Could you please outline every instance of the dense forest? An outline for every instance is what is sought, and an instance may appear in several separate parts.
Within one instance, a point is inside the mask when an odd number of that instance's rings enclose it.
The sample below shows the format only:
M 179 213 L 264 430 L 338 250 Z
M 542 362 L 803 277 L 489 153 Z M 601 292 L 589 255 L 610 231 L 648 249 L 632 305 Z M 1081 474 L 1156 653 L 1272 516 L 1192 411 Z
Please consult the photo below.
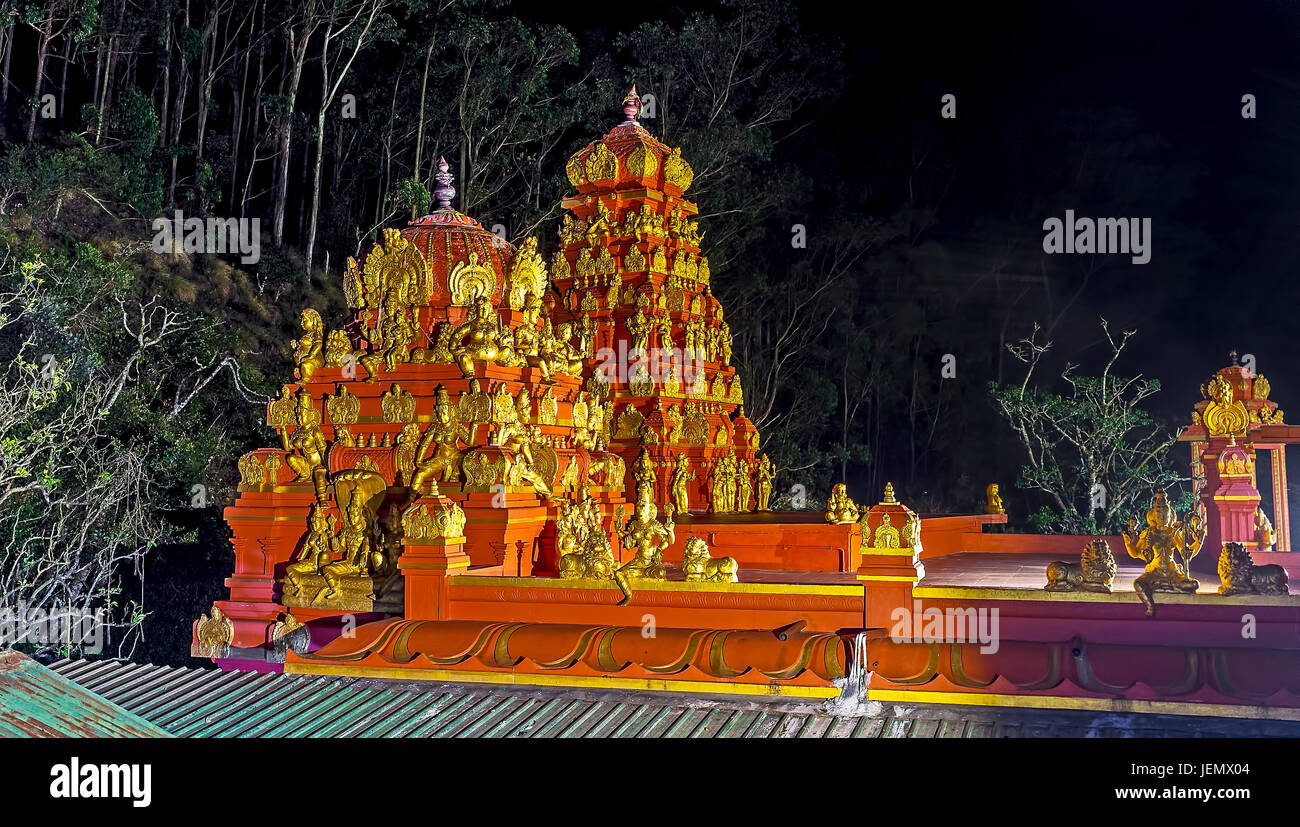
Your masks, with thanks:
M 981 510 L 985 484 L 999 480 L 1016 526 L 1046 530 L 1112 530 L 1151 489 L 1186 481 L 1166 450 L 1178 417 L 1146 409 L 1160 382 L 1143 377 L 1128 398 L 1099 400 L 1059 378 L 1049 340 L 1074 337 L 1068 355 L 1090 368 L 1137 376 L 1129 357 L 1145 335 L 1123 336 L 1142 317 L 1119 307 L 1107 327 L 1087 298 L 1117 262 L 1044 260 L 1034 252 L 1039 224 L 1066 192 L 1118 197 L 1134 171 L 1149 171 L 1165 147 L 1119 116 L 1101 121 L 1087 108 L 1041 121 L 1062 157 L 1051 173 L 1012 181 L 1017 194 L 980 213 L 954 183 L 971 155 L 955 119 L 942 118 L 937 80 L 863 98 L 863 75 L 847 69 L 851 48 L 825 20 L 806 27 L 793 0 L 734 1 L 566 16 L 494 0 L 55 0 L 51 2 L 0 1 L 0 340 L 7 422 L 0 427 L 0 523 L 7 538 L 4 596 L 116 607 L 134 655 L 158 662 L 184 661 L 189 622 L 217 596 L 230 561 L 220 509 L 233 501 L 237 456 L 269 441 L 264 404 L 291 375 L 288 344 L 303 306 L 340 316 L 342 263 L 371 245 L 379 231 L 427 211 L 438 158 L 446 157 L 456 177 L 456 207 L 514 241 L 536 234 L 546 258 L 555 242 L 568 155 L 614 126 L 629 86 L 646 95 L 645 126 L 690 159 L 715 289 L 727 311 L 751 417 L 779 468 L 777 505 L 817 507 L 837 480 L 868 501 L 889 481 L 920 512 Z M 155 249 L 154 219 L 184 217 L 257 219 L 261 244 L 255 257 Z M 1095 514 L 1078 488 L 1090 449 L 1136 474 L 1109 509 Z M 1011 424 L 1066 422 L 1083 445 L 1063 441 L 1031 463 Z M 1159 186 L 1177 195 L 1198 171 L 1170 163 Z M 1123 135 L 1123 148 L 1097 165 L 1095 146 Z M 1025 385 L 1026 354 L 1043 363 Z

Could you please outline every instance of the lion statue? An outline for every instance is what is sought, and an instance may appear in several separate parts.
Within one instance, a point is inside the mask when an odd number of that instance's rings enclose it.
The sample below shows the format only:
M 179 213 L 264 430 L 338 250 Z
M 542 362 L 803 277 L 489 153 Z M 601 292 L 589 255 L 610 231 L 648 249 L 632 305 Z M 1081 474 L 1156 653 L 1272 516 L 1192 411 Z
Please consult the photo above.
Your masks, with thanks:
M 1085 546 L 1078 564 L 1062 561 L 1051 562 L 1048 566 L 1046 572 L 1048 580 L 1045 590 L 1054 591 L 1084 591 L 1110 594 L 1117 567 L 1114 556 L 1106 540 L 1102 539 L 1095 539 Z
M 1242 594 L 1273 595 L 1288 595 L 1288 579 L 1285 569 L 1279 565 L 1254 565 L 1250 554 L 1242 542 L 1228 542 L 1223 545 L 1218 564 L 1218 573 L 1221 583 L 1217 593 L 1227 596 Z
M 698 537 L 691 537 L 686 540 L 683 552 L 682 569 L 686 582 L 737 582 L 738 563 L 733 557 L 712 558 L 709 547 L 704 540 Z

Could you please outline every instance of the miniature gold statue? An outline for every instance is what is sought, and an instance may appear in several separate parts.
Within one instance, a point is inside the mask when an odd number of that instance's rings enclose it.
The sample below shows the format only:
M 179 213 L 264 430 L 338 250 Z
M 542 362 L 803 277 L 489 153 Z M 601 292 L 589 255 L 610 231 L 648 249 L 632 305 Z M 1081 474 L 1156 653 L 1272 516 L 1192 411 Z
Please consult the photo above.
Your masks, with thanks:
M 313 405 L 310 393 L 305 388 L 298 390 L 294 412 L 296 425 L 291 432 L 288 426 L 281 429 L 282 448 L 289 454 L 284 458 L 299 479 L 313 479 L 318 502 L 324 503 L 328 474 L 325 464 L 325 453 L 327 446 L 320 424 L 320 415 Z
M 1270 595 L 1288 595 L 1288 575 L 1281 565 L 1254 565 L 1250 554 L 1243 543 L 1235 542 L 1224 543 L 1218 562 L 1218 573 L 1221 583 L 1217 593 L 1227 596 L 1241 594 Z
M 313 505 L 308 521 L 309 530 L 301 551 L 296 560 L 287 565 L 284 580 L 286 594 L 291 595 L 301 593 L 303 577 L 319 574 L 322 568 L 331 561 L 330 545 L 335 531 L 332 515 L 327 515 L 320 503 Z
M 507 365 L 515 363 L 511 332 L 502 326 L 499 318 L 489 299 L 485 296 L 480 296 L 474 300 L 466 319 L 451 335 L 451 350 L 465 377 L 473 376 L 475 361 Z
M 578 502 L 562 506 L 556 521 L 556 543 L 559 556 L 559 572 L 562 579 L 610 579 L 614 576 L 617 565 L 608 537 L 601 526 L 599 510 L 595 500 L 588 497 Z
M 424 483 L 440 474 L 443 482 L 459 482 L 462 453 L 459 447 L 460 441 L 469 442 L 471 430 L 460 421 L 457 409 L 451 405 L 446 388 L 439 384 L 435 391 L 436 402 L 433 421 L 427 428 L 415 453 L 416 469 L 411 479 L 412 497 L 424 491 Z M 431 444 L 438 446 L 432 456 L 424 458 Z
M 696 477 L 695 473 L 691 470 L 689 459 L 685 453 L 678 453 L 671 481 L 671 489 L 677 513 L 685 514 L 689 513 L 689 498 L 688 483 Z
M 302 337 L 291 342 L 294 349 L 294 357 L 296 368 L 296 374 L 302 383 L 310 382 L 316 370 L 325 365 L 323 346 L 324 338 L 324 329 L 322 319 L 316 310 L 308 308 L 303 310 L 301 315 Z
M 756 511 L 769 511 L 775 473 L 773 465 L 769 457 L 765 454 L 759 458 L 756 470 Z
M 859 506 L 847 495 L 847 486 L 843 483 L 836 483 L 826 504 L 825 519 L 832 524 L 845 524 L 857 522 L 860 516 Z
M 1134 587 L 1146 608 L 1147 616 L 1155 613 L 1154 592 L 1195 593 L 1199 588 L 1199 582 L 1188 575 L 1188 565 L 1199 551 L 1205 539 L 1205 530 L 1199 514 L 1191 511 L 1183 521 L 1178 521 L 1163 492 L 1158 491 L 1146 516 L 1147 525 L 1139 534 L 1136 530 L 1136 520 L 1130 519 L 1123 536 L 1128 555 L 1146 562 L 1145 572 L 1134 581 Z
M 986 489 L 986 513 L 991 514 L 1006 514 L 1000 495 L 998 483 L 990 483 Z
M 738 582 L 738 563 L 733 557 L 712 558 L 708 546 L 702 538 L 691 537 L 686 540 L 683 553 L 682 570 L 687 582 Z
M 1096 539 L 1086 545 L 1077 564 L 1063 561 L 1052 562 L 1048 565 L 1046 573 L 1048 582 L 1044 590 L 1053 591 L 1084 591 L 1100 593 L 1110 593 L 1117 568 L 1116 561 L 1106 539 Z
M 631 600 L 632 594 L 629 581 L 633 579 L 663 580 L 667 576 L 662 554 L 675 540 L 675 529 L 672 505 L 667 506 L 665 520 L 661 523 L 658 518 L 658 511 L 653 501 L 653 488 L 643 485 L 638 487 L 636 513 L 627 523 L 625 529 L 619 532 L 619 538 L 623 547 L 633 551 L 633 558 L 615 572 L 615 579 L 624 595 L 619 605 L 625 605 Z M 622 513 L 620 506 L 619 517 Z
M 753 482 L 751 476 L 751 468 L 749 462 L 738 459 L 735 466 L 736 470 L 734 477 L 737 491 L 736 502 L 736 512 L 751 512 L 750 503 L 753 492 Z
M 359 576 L 366 576 L 383 566 L 383 554 L 373 547 L 371 522 L 369 513 L 365 506 L 362 489 L 354 489 L 345 509 L 342 531 L 334 538 L 333 551 L 340 559 L 323 566 L 320 572 L 326 582 L 312 600 L 313 604 L 329 600 L 337 596 L 344 580 Z
M 1257 546 L 1256 551 L 1272 551 L 1276 543 L 1276 537 L 1273 526 L 1262 508 L 1257 507 L 1254 517 L 1254 527 Z

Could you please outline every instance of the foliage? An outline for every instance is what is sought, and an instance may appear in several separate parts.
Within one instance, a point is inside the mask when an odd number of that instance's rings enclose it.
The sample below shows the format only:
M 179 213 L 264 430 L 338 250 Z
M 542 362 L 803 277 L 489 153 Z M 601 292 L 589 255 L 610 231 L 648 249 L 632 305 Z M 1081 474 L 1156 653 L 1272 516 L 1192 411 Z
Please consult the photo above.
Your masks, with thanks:
M 1085 376 L 1075 373 L 1078 365 L 1068 364 L 1059 376 L 1068 390 L 1062 394 L 1034 383 L 1036 370 L 1053 343 L 1039 343 L 1037 325 L 1029 337 L 1007 347 L 1013 356 L 1027 367 L 1020 385 L 990 384 L 990 393 L 997 409 L 1019 438 L 1029 461 L 1022 468 L 1018 484 L 1021 489 L 1040 492 L 1047 500 L 1029 519 L 1040 531 L 1082 534 L 1118 533 L 1133 514 L 1142 510 L 1153 494 L 1186 480 L 1172 466 L 1169 450 L 1182 430 L 1170 432 L 1156 423 L 1142 404 L 1161 389 L 1158 381 L 1140 376 L 1122 377 L 1112 371 L 1134 331 L 1125 331 L 1116 339 L 1104 318 L 1100 324 L 1111 351 L 1099 376 Z

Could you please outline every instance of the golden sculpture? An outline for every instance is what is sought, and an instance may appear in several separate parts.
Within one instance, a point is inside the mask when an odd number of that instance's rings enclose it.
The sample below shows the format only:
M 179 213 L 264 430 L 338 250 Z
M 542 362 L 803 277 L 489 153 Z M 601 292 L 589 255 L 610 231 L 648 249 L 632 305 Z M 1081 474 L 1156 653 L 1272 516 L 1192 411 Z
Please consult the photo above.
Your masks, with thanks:
M 354 489 L 344 510 L 341 532 L 333 538 L 332 552 L 340 558 L 321 567 L 320 573 L 325 583 L 311 600 L 312 605 L 328 605 L 330 601 L 340 596 L 346 580 L 351 585 L 363 579 L 367 580 L 372 571 L 382 570 L 385 565 L 384 554 L 374 547 L 371 517 L 364 503 L 364 492 L 360 489 Z M 363 588 L 368 592 L 367 597 L 373 593 L 373 584 L 368 582 Z
M 1276 536 L 1271 522 L 1261 507 L 1257 507 L 1254 516 L 1254 530 L 1258 551 L 1272 551 L 1276 543 Z
M 191 655 L 195 657 L 220 658 L 227 654 L 234 638 L 234 623 L 217 605 L 213 604 L 209 614 L 200 616 L 196 623 L 195 632 L 195 642 L 191 649 Z
M 472 303 L 466 319 L 451 335 L 452 352 L 465 377 L 473 376 L 476 362 L 510 365 L 515 362 L 512 333 L 502 325 L 489 299 L 485 296 L 478 296 Z
M 1216 374 L 1207 385 L 1202 387 L 1202 394 L 1211 400 L 1202 413 L 1202 421 L 1209 436 L 1243 436 L 1250 422 L 1250 416 L 1243 402 L 1234 398 L 1232 385 L 1222 375 Z
M 297 557 L 287 565 L 284 580 L 284 594 L 290 596 L 300 594 L 306 577 L 320 574 L 322 568 L 331 561 L 331 542 L 336 530 L 333 515 L 327 515 L 322 505 L 318 503 L 313 506 L 308 519 L 309 529 L 301 550 Z
M 1218 562 L 1218 573 L 1221 583 L 1217 593 L 1227 596 L 1242 594 L 1265 595 L 1288 595 L 1288 575 L 1281 565 L 1255 565 L 1244 544 L 1237 542 L 1224 543 Z
M 582 376 L 582 359 L 580 353 L 576 353 L 571 343 L 572 327 L 569 323 L 560 324 L 555 330 L 554 335 L 549 334 L 549 318 L 546 322 L 548 330 L 543 334 L 541 354 L 546 361 L 550 373 L 557 373 L 570 376 Z
M 483 300 L 491 306 L 491 297 L 496 288 L 496 275 L 492 268 L 480 262 L 478 253 L 471 251 L 468 256 L 468 260 L 459 262 L 454 266 L 448 276 L 448 285 L 451 295 L 450 305 L 470 307 Z
M 296 427 L 291 430 L 287 425 L 280 430 L 283 449 L 287 452 L 286 461 L 299 480 L 312 479 L 319 502 L 324 503 L 328 473 L 324 463 L 327 444 L 320 426 L 320 416 L 313 405 L 310 393 L 304 388 L 297 393 L 294 411 Z
M 585 163 L 585 171 L 587 179 L 595 181 L 611 180 L 617 178 L 617 159 L 613 152 L 602 142 L 597 142 L 593 151 L 588 156 Z
M 521 244 L 512 261 L 508 278 L 507 303 L 512 310 L 522 310 L 528 296 L 538 297 L 540 306 L 540 298 L 546 291 L 548 280 L 545 265 L 537 251 L 537 237 L 529 237 Z
M 693 171 L 689 164 L 683 158 L 680 148 L 674 148 L 664 162 L 665 182 L 680 188 L 683 192 L 689 188 L 693 180 Z
M 661 580 L 666 579 L 666 569 L 663 563 L 663 552 L 675 542 L 675 529 L 672 505 L 666 506 L 664 522 L 660 522 L 657 509 L 654 503 L 652 486 L 643 484 L 638 486 L 635 516 L 629 519 L 624 529 L 619 532 L 619 538 L 623 547 L 633 552 L 632 559 L 616 571 L 615 579 L 624 596 L 618 605 L 625 605 L 630 602 L 632 595 L 630 581 L 638 579 Z M 621 506 L 616 516 L 621 520 L 622 512 Z
M 325 362 L 323 345 L 324 341 L 324 326 L 319 314 L 315 309 L 307 308 L 302 311 L 300 323 L 303 330 L 302 336 L 292 341 L 297 376 L 303 384 L 310 382 L 316 370 L 324 366 Z
M 426 430 L 415 454 L 416 468 L 410 483 L 414 494 L 423 492 L 426 482 L 441 477 L 441 481 L 450 483 L 459 482 L 462 454 L 459 442 L 470 442 L 470 429 L 460 421 L 457 409 L 451 405 L 446 388 L 440 385 L 435 389 L 436 402 L 433 421 Z M 437 445 L 433 455 L 424 458 L 431 445 Z
M 1145 606 L 1147 615 L 1155 615 L 1154 592 L 1183 593 L 1195 593 L 1199 588 L 1199 582 L 1188 575 L 1189 562 L 1199 551 L 1205 539 L 1205 529 L 1200 515 L 1191 511 L 1182 521 L 1178 521 L 1163 492 L 1157 492 L 1146 515 L 1147 524 L 1140 533 L 1136 531 L 1136 520 L 1130 519 L 1123 536 L 1128 555 L 1146 562 L 1144 573 L 1135 580 L 1134 587 Z
M 756 511 L 770 511 L 770 502 L 773 489 L 773 484 L 775 473 L 773 465 L 768 455 L 764 454 L 759 457 L 756 469 Z
M 389 390 L 383 393 L 380 400 L 381 413 L 384 423 L 402 423 L 414 421 L 416 403 L 413 394 L 401 388 L 399 384 L 393 383 Z
M 738 582 L 738 563 L 733 557 L 712 558 L 707 544 L 700 537 L 689 537 L 684 544 L 682 570 L 687 582 Z
M 679 453 L 675 462 L 675 466 L 671 479 L 671 486 L 672 496 L 677 513 L 684 514 L 689 514 L 689 498 L 688 483 L 696 478 L 696 474 L 691 470 L 689 458 L 683 453 Z
M 857 505 L 847 494 L 847 486 L 843 483 L 837 483 L 833 487 L 825 508 L 825 519 L 832 524 L 845 524 L 857 522 L 860 517 L 860 511 Z M 885 502 L 891 501 L 888 494 Z M 892 487 L 886 490 L 892 493 Z
M 986 489 L 986 506 L 985 513 L 992 514 L 1005 514 L 1003 503 L 1000 496 L 998 483 L 990 483 Z
M 753 492 L 752 470 L 750 464 L 743 460 L 737 460 L 735 465 L 736 497 L 735 510 L 739 512 L 748 512 L 752 510 L 750 503 Z
M 1116 561 L 1106 540 L 1098 538 L 1085 545 L 1078 564 L 1062 561 L 1051 562 L 1047 567 L 1046 574 L 1048 582 L 1044 590 L 1068 592 L 1083 591 L 1101 593 L 1110 593 L 1117 568 Z
M 556 546 L 559 557 L 559 577 L 566 579 L 613 579 L 617 565 L 609 539 L 601 525 L 599 511 L 595 500 L 585 496 L 581 501 L 562 505 L 556 520 Z

